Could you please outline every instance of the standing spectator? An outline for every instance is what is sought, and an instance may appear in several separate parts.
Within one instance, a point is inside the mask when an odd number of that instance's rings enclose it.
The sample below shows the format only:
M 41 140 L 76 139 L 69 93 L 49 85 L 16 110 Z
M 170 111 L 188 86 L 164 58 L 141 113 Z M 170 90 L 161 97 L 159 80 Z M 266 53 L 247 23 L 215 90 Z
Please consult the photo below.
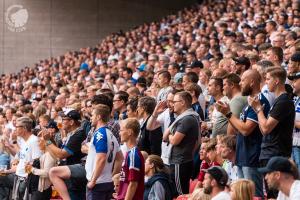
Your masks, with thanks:
M 211 195 L 212 199 L 213 200 L 229 200 L 231 199 L 229 194 L 228 193 L 224 191 L 227 184 L 228 178 L 228 176 L 225 170 L 219 166 L 214 166 L 204 171 L 206 172 L 203 184 L 204 193 L 209 194 Z
M 297 73 L 292 75 L 288 77 L 292 82 L 293 80 L 293 86 L 295 95 L 297 95 L 294 100 L 295 108 L 295 126 L 293 130 L 293 143 L 292 154 L 292 158 L 296 164 L 299 169 L 300 169 L 300 74 L 299 72 Z
M 159 101 L 157 102 L 166 100 L 168 93 L 172 91 L 172 87 L 170 85 L 171 78 L 171 74 L 167 71 L 163 71 L 158 74 L 158 84 L 161 89 L 159 91 L 156 100 Z
M 140 131 L 140 126 L 138 120 L 131 118 L 129 118 L 121 122 L 121 130 L 120 128 L 121 141 L 122 143 L 126 142 L 126 144 L 130 150 L 126 154 L 123 164 L 120 177 L 120 183 L 117 200 L 139 200 L 143 199 L 144 191 L 144 178 L 145 172 L 144 163 L 144 159 L 141 153 L 137 147 L 137 138 Z
M 288 157 L 291 155 L 292 147 L 292 136 L 294 124 L 295 112 L 295 108 L 293 102 L 289 97 L 285 90 L 286 72 L 283 68 L 273 67 L 267 70 L 266 79 L 267 84 L 270 91 L 275 93 L 276 97 L 275 101 L 270 110 L 267 119 L 265 116 L 263 110 L 263 104 L 261 104 L 258 98 L 250 97 L 249 99 L 249 103 L 254 110 L 258 116 L 258 120 L 260 129 L 263 135 L 262 147 L 260 155 L 260 159 L 264 167 L 267 162 L 271 157 L 276 156 L 283 156 Z
M 174 105 L 173 100 L 176 93 L 176 91 L 174 90 L 168 94 L 167 99 L 166 101 L 158 102 L 156 106 L 153 112 L 153 113 L 149 119 L 147 125 L 147 129 L 149 130 L 153 130 L 159 127 L 161 127 L 162 131 L 164 132 L 175 120 Z M 168 142 L 162 141 L 162 149 L 161 158 L 163 159 L 164 163 L 165 164 L 169 166 L 169 158 L 171 149 L 171 145 Z
M 143 98 L 139 99 L 138 106 L 138 111 L 137 109 L 139 119 L 142 120 L 141 127 L 141 131 L 139 135 L 138 142 L 138 144 L 139 150 L 147 152 L 149 155 L 153 154 L 161 156 L 161 152 L 162 132 L 161 127 L 157 127 L 156 129 L 152 130 L 151 131 L 147 129 L 147 125 L 148 121 L 154 110 L 156 105 L 155 99 L 151 97 L 141 97 Z
M 276 97 L 275 101 L 270 110 L 266 119 L 263 111 L 264 109 L 264 105 L 260 103 L 259 99 L 256 97 L 249 97 L 248 101 L 251 106 L 257 114 L 259 126 L 260 130 L 263 135 L 262 143 L 261 148 L 260 157 L 259 157 L 261 166 L 266 166 L 269 159 L 275 156 L 279 156 L 290 157 L 292 150 L 292 144 L 293 140 L 292 137 L 294 125 L 295 113 L 295 107 L 293 102 L 288 95 L 285 90 L 285 83 L 287 74 L 285 70 L 281 68 L 276 67 L 272 67 L 267 70 L 266 78 L 266 82 L 270 91 L 274 93 Z M 269 191 L 268 196 L 270 198 L 276 196 L 273 192 Z
M 115 120 L 119 120 L 125 119 L 127 118 L 127 114 L 126 105 L 128 101 L 129 96 L 128 93 L 127 93 L 123 91 L 118 91 L 114 96 L 113 101 L 114 119 Z
M 93 127 L 95 127 L 95 132 L 89 146 L 88 156 L 86 162 L 85 167 L 86 173 L 86 177 L 88 181 L 87 188 L 87 199 L 90 200 L 102 199 L 105 200 L 110 200 L 113 194 L 114 188 L 112 180 L 112 176 L 120 171 L 123 158 L 123 156 L 120 150 L 119 145 L 117 140 L 112 133 L 107 127 L 107 123 L 110 117 L 110 110 L 108 106 L 102 105 L 97 105 L 92 112 L 91 122 Z
M 187 92 L 183 91 L 175 94 L 173 102 L 174 102 L 174 111 L 177 115 L 177 117 L 171 126 L 165 131 L 164 136 L 164 141 L 168 141 L 173 146 L 170 153 L 171 153 L 170 159 L 171 175 L 176 185 L 177 190 L 179 194 L 185 194 L 189 193 L 189 181 L 191 176 L 193 164 L 193 155 L 194 149 L 200 135 L 199 130 L 199 116 L 191 107 L 192 103 L 192 99 L 191 95 Z
M 227 96 L 230 101 L 229 103 L 230 109 L 234 116 L 239 117 L 247 103 L 247 99 L 246 97 L 241 95 L 240 80 L 241 80 L 239 76 L 237 74 L 231 73 L 224 77 L 223 84 L 223 92 L 225 96 Z M 236 130 L 232 127 L 231 123 L 229 123 L 227 129 L 227 134 L 235 134 L 236 132 Z
M 190 83 L 185 86 L 184 90 L 189 92 L 191 94 L 192 98 L 192 106 L 193 110 L 199 114 L 201 121 L 204 121 L 204 113 L 198 100 L 200 95 L 201 93 L 202 95 L 202 90 L 200 86 L 195 83 Z
M 208 94 L 212 96 L 216 102 L 220 101 L 221 102 L 228 103 L 228 99 L 227 97 L 223 95 L 223 81 L 221 78 L 213 77 L 209 80 L 208 90 Z M 228 122 L 226 118 L 218 111 L 217 110 L 215 106 L 212 113 L 211 123 L 212 122 L 213 123 L 212 130 L 212 137 L 216 137 L 218 135 L 222 134 L 226 134 L 227 130 L 227 126 Z
M 269 188 L 279 190 L 279 194 L 278 195 L 277 200 L 283 200 L 288 199 L 293 200 L 300 199 L 300 181 L 296 179 L 300 178 L 295 174 L 299 175 L 298 174 L 297 169 L 295 168 L 291 162 L 286 158 L 285 157 L 275 156 L 270 159 L 267 164 L 266 167 L 262 168 L 259 169 L 260 172 L 265 175 L 266 180 L 269 187 Z
M 238 131 L 237 138 L 236 163 L 238 167 L 238 174 L 239 178 L 244 178 L 252 180 L 255 183 L 256 189 L 255 195 L 259 197 L 263 197 L 263 181 L 261 176 L 257 169 L 259 166 L 259 158 L 262 140 L 262 135 L 259 127 L 257 113 L 249 106 L 245 107 L 240 119 L 233 115 L 228 105 L 224 104 L 220 102 L 217 102 L 217 109 L 225 115 L 233 127 Z M 264 105 L 263 110 L 264 115 L 268 115 L 267 114 L 270 108 L 267 100 L 264 95 L 260 91 L 260 84 L 259 73 L 255 70 L 248 70 L 242 75 L 241 84 L 242 95 L 249 96 L 253 98 L 258 97 L 262 105 Z

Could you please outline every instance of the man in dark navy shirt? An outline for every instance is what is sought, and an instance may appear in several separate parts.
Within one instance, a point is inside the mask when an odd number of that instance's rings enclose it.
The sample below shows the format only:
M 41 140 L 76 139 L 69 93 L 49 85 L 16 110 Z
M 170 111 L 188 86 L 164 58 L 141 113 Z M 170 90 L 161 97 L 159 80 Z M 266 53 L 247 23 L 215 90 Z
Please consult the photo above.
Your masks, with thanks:
M 229 122 L 238 132 L 237 137 L 236 160 L 236 164 L 238 167 L 238 177 L 252 180 L 255 184 L 256 191 L 255 192 L 255 196 L 260 197 L 264 197 L 263 190 L 263 181 L 262 177 L 258 171 L 259 163 L 259 159 L 262 137 L 262 135 L 259 129 L 258 122 L 257 113 L 248 105 L 244 108 L 242 113 L 240 119 L 233 115 L 230 109 L 229 105 L 225 104 L 221 102 L 217 102 L 217 110 L 222 113 L 227 117 Z M 266 116 L 270 108 L 268 101 L 260 92 L 260 77 L 259 73 L 255 70 L 248 70 L 242 74 L 240 83 L 242 95 L 245 96 L 258 97 L 260 101 L 264 106 L 263 110 Z

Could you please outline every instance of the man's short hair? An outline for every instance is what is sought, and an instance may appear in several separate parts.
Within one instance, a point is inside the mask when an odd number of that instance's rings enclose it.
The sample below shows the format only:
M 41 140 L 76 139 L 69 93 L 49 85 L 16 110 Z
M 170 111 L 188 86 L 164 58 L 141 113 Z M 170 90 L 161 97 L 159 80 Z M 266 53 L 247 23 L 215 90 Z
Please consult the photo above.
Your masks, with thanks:
M 283 49 L 280 47 L 271 47 L 271 48 L 267 50 L 269 51 L 273 51 L 271 52 L 277 56 L 280 63 L 283 62 L 283 58 L 284 54 L 283 53 Z
M 287 75 L 287 74 L 286 70 L 280 67 L 270 67 L 272 68 L 268 68 L 266 72 L 267 73 L 271 76 L 275 78 L 278 78 L 281 84 L 285 84 L 286 79 Z
M 238 75 L 234 73 L 231 73 L 227 75 L 223 78 L 225 79 L 231 84 L 236 85 L 234 86 L 239 86 L 239 84 L 241 80 L 240 76 L 238 76 Z
M 111 110 L 110 109 L 107 105 L 101 104 L 98 105 L 93 108 L 93 112 L 98 116 L 99 114 L 103 122 L 107 123 L 110 119 Z
M 162 71 L 158 74 L 158 76 L 161 75 L 169 81 L 171 80 L 171 74 L 167 71 L 164 70 Z
M 92 97 L 91 102 L 93 105 L 104 104 L 102 105 L 106 105 L 110 108 L 110 112 L 111 111 L 113 107 L 113 103 L 112 98 L 111 99 L 108 95 L 104 94 L 98 94 L 100 95 L 96 95 Z
M 146 96 L 144 97 L 143 97 L 139 99 L 139 103 L 138 103 L 140 107 L 142 107 L 146 113 L 151 115 L 152 114 L 154 110 L 156 105 L 156 101 L 155 99 L 151 97 Z
M 190 108 L 192 104 L 192 97 L 190 93 L 186 91 L 182 91 L 175 94 L 176 95 L 180 96 L 185 103 L 188 108 Z
M 127 92 L 123 91 L 120 91 L 118 92 L 114 95 L 118 95 L 118 98 L 124 102 L 125 103 L 129 102 L 128 101 L 129 96 Z
M 133 136 L 137 138 L 139 134 L 140 130 L 140 125 L 139 121 L 135 118 L 128 118 L 126 119 L 121 122 L 124 126 L 124 128 L 131 130 L 132 130 L 133 134 Z
M 16 122 L 17 124 L 17 126 L 21 126 L 25 128 L 26 130 L 30 132 L 32 130 L 33 126 L 33 120 L 31 118 L 27 117 L 22 117 L 18 118 Z
M 199 75 L 198 77 L 197 73 L 193 72 L 189 72 L 185 74 L 186 77 L 187 75 L 187 77 L 191 82 L 196 83 L 199 81 Z
M 274 65 L 271 61 L 267 60 L 261 60 L 256 63 L 256 64 L 262 67 L 263 70 L 265 70 L 270 67 L 273 67 Z

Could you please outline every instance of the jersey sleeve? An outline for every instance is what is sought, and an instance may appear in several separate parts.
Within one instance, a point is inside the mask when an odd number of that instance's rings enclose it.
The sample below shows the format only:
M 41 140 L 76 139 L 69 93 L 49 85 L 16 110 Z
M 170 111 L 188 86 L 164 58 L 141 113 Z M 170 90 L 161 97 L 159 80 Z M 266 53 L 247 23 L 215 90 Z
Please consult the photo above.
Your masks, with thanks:
M 95 133 L 93 140 L 93 144 L 95 147 L 96 153 L 106 153 L 108 152 L 107 139 L 107 134 L 105 129 L 101 129 Z

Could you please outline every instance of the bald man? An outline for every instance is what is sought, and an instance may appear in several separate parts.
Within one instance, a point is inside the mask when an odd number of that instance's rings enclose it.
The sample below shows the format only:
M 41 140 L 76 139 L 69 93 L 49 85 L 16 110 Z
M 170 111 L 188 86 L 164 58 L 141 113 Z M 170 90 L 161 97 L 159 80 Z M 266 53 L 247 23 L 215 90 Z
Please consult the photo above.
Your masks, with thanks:
M 238 132 L 237 137 L 236 162 L 238 169 L 238 177 L 252 180 L 255 184 L 255 196 L 263 198 L 263 179 L 258 171 L 259 163 L 260 150 L 262 141 L 262 134 L 259 128 L 257 114 L 251 106 L 247 105 L 243 110 L 242 114 L 239 119 L 231 113 L 229 105 L 221 102 L 217 102 L 216 105 L 217 110 L 226 116 L 229 122 Z M 264 95 L 260 91 L 260 81 L 261 81 L 259 73 L 255 70 L 248 70 L 243 73 L 240 83 L 241 88 L 241 92 L 243 96 L 250 96 L 253 98 L 257 97 L 264 106 L 263 111 L 266 116 L 270 109 L 268 101 Z

